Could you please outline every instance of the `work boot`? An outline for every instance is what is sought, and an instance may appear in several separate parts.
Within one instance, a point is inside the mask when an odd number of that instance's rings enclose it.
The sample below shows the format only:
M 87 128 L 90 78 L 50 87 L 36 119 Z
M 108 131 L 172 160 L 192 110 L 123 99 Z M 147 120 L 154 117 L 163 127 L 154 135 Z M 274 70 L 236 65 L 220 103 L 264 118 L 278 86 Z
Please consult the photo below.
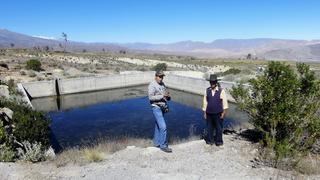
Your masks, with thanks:
M 168 147 L 163 147 L 165 148 L 160 148 L 163 152 L 170 153 L 172 153 L 172 149 Z

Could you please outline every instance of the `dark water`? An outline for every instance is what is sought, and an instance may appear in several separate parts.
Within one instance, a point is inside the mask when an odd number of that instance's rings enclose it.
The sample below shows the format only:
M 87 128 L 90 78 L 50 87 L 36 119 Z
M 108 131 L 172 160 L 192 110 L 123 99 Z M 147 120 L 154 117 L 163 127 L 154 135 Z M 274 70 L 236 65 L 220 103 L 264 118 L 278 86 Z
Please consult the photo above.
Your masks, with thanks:
M 125 136 L 139 138 L 152 138 L 154 130 L 154 119 L 150 105 L 147 96 L 147 87 L 136 87 L 119 89 L 89 93 L 63 96 L 59 99 L 55 98 L 49 98 L 35 99 L 32 102 L 36 109 L 47 111 L 52 120 L 51 128 L 56 141 L 63 148 L 76 146 L 87 145 L 100 139 L 117 139 Z M 186 138 L 191 135 L 199 135 L 203 132 L 205 125 L 201 108 L 202 102 L 202 96 L 192 94 L 170 89 L 172 100 L 169 104 L 170 108 L 170 112 L 165 115 L 169 138 L 179 139 Z M 228 115 L 225 120 L 225 128 L 238 128 L 242 126 L 246 126 L 246 115 L 236 110 L 235 104 L 229 104 L 230 107 Z

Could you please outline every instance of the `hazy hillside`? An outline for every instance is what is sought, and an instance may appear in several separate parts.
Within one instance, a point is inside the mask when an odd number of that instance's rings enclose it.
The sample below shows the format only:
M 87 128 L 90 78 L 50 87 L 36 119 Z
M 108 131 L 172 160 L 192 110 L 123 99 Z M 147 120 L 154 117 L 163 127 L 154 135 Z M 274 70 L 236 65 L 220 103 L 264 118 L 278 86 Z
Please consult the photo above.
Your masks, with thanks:
M 180 42 L 176 43 L 166 44 L 157 44 L 139 43 L 123 44 L 121 45 L 131 49 L 142 50 L 163 51 L 181 54 L 184 53 L 188 55 L 192 55 L 202 57 L 223 57 L 243 58 L 249 53 L 258 58 L 275 59 L 302 60 L 320 60 L 320 51 L 319 53 L 320 40 L 306 41 L 308 40 L 292 40 L 274 39 L 261 38 L 257 39 L 219 39 L 214 41 L 210 43 L 187 41 Z
M 183 41 L 174 43 L 164 44 L 138 43 L 117 44 L 111 43 L 86 43 L 69 41 L 67 47 L 67 51 L 87 51 L 102 52 L 103 50 L 108 51 L 112 51 L 129 50 L 137 52 L 152 53 L 174 54 L 181 55 L 186 55 L 209 58 L 245 58 L 250 53 L 253 58 L 277 60 L 290 60 L 313 61 L 320 61 L 320 40 L 314 40 L 310 41 L 304 40 L 289 40 L 281 39 L 259 38 L 257 39 L 219 39 L 209 43 L 192 41 Z M 8 48 L 13 46 L 15 48 L 24 48 L 43 47 L 48 46 L 52 50 L 63 50 L 64 41 L 62 40 L 45 39 L 26 35 L 9 31 L 4 29 L 0 29 L 0 48 Z
M 43 48 L 47 46 L 52 50 L 63 50 L 64 45 L 64 41 L 62 39 L 60 40 L 47 39 L 36 37 L 34 37 L 22 34 L 9 31 L 5 29 L 0 29 L 0 48 L 7 48 L 12 47 L 11 44 L 15 48 L 31 48 L 38 47 Z M 87 43 L 68 41 L 67 46 L 67 51 L 89 51 L 102 52 L 103 50 L 108 51 L 117 51 L 121 50 L 126 49 L 126 48 L 115 45 L 103 43 Z

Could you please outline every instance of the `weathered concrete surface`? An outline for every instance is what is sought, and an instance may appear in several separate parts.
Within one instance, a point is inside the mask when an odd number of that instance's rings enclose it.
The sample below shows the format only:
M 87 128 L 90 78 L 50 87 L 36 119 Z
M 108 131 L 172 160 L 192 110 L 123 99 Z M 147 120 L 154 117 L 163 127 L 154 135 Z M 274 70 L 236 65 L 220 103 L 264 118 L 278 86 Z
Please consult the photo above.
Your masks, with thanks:
M 52 96 L 56 95 L 55 82 L 55 80 L 50 80 L 52 81 L 44 81 L 32 82 L 24 83 L 22 84 L 25 89 L 29 95 L 33 98 L 44 97 L 48 96 Z
M 60 95 L 72 94 L 97 91 L 110 89 L 119 88 L 149 84 L 154 78 L 154 72 L 142 72 L 144 73 L 123 74 L 113 75 L 94 77 L 88 77 L 68 79 L 61 79 L 57 80 L 57 84 Z M 209 85 L 208 81 L 202 78 L 195 78 L 176 75 L 168 73 L 165 77 L 164 81 L 169 88 L 175 89 L 202 95 L 204 94 L 205 90 Z M 24 83 L 23 85 L 26 90 L 32 98 L 40 97 L 53 96 L 57 95 L 55 81 L 45 81 L 29 83 Z M 229 90 L 235 83 L 232 82 L 220 81 L 221 87 L 225 88 L 227 92 L 227 97 L 229 101 L 234 101 L 232 97 L 228 93 Z
M 135 86 L 140 85 L 147 84 L 153 79 L 154 73 L 152 72 L 144 72 L 146 73 L 127 74 L 113 75 L 97 77 L 87 77 L 83 78 L 67 79 L 63 79 L 59 80 L 59 90 L 61 95 L 68 94 L 84 92 L 97 91 L 107 89 L 119 88 L 124 87 Z
M 23 96 L 22 95 L 22 100 L 28 104 L 33 110 L 34 108 L 31 103 L 30 99 L 29 99 L 26 91 L 21 83 L 18 83 L 17 85 L 18 91 L 20 91 L 21 92 Z
M 206 87 L 207 89 L 210 85 L 208 81 L 202 78 L 197 78 L 187 77 L 175 75 L 168 74 L 170 75 L 167 75 L 164 81 L 167 87 L 175 89 L 180 90 L 197 94 L 202 95 L 205 93 Z M 227 93 L 227 96 L 228 100 L 233 102 L 234 100 L 230 94 L 229 91 L 235 83 L 233 82 L 221 81 L 219 82 L 221 86 L 221 87 L 225 89 Z

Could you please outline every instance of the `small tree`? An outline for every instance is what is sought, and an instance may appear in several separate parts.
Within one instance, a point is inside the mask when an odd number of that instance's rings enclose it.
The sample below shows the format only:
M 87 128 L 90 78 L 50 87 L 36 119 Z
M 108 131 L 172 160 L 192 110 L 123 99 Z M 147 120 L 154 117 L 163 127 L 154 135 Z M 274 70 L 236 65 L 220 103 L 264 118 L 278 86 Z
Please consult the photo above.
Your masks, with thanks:
M 66 33 L 62 32 L 62 36 L 65 42 L 64 43 L 64 52 L 66 52 L 67 45 L 68 37 Z
M 47 53 L 50 49 L 50 48 L 48 45 L 44 47 L 44 49 Z
M 121 50 L 120 49 L 119 54 L 126 54 L 126 51 L 125 50 Z
M 166 71 L 167 67 L 167 64 L 165 63 L 159 63 L 155 65 L 152 69 L 152 70 L 157 71 Z
M 248 60 L 252 59 L 252 55 L 249 53 L 246 58 L 246 59 L 250 59 Z
M 276 154 L 276 160 L 280 160 L 284 157 L 291 156 L 295 154 L 310 151 L 311 147 L 320 136 L 320 119 L 319 115 L 320 101 L 320 84 L 313 71 L 311 71 L 308 65 L 301 63 L 297 63 L 297 72 L 288 65 L 278 62 L 270 62 L 264 74 L 254 79 L 250 80 L 250 87 L 245 87 L 241 85 L 232 88 L 231 94 L 235 99 L 241 109 L 249 114 L 249 120 L 254 126 L 258 130 L 263 134 L 263 138 L 261 142 L 267 147 L 274 150 Z
M 63 49 L 63 46 L 60 42 L 59 44 L 59 48 Z
M 35 59 L 30 59 L 32 60 L 28 60 L 27 63 L 26 67 L 27 69 L 31 69 L 36 71 L 40 71 L 41 69 L 41 62 L 39 60 Z

